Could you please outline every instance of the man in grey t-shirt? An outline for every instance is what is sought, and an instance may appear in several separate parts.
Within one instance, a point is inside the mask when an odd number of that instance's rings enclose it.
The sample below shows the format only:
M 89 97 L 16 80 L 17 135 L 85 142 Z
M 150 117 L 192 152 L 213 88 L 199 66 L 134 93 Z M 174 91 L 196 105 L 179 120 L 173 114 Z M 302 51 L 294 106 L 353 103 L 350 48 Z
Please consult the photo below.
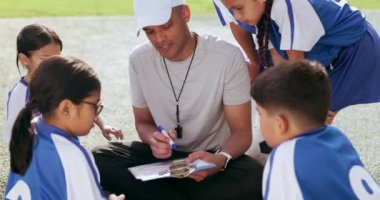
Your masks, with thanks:
M 251 143 L 251 125 L 250 84 L 245 60 L 240 50 L 236 47 L 215 37 L 209 36 L 202 36 L 190 31 L 186 23 L 190 20 L 190 10 L 183 0 L 134 0 L 138 28 L 144 31 L 149 41 L 136 47 L 131 54 L 129 70 L 132 102 L 136 128 L 142 142 L 133 142 L 131 146 L 113 142 L 105 148 L 100 148 L 94 151 L 94 156 L 100 172 L 102 185 L 107 191 L 126 194 L 128 199 L 235 199 L 261 199 L 262 166 L 251 158 L 244 155 Z M 184 179 L 162 179 L 144 182 L 135 179 L 127 169 L 129 167 L 175 158 L 187 158 L 188 162 L 200 159 L 213 163 L 218 167 L 193 173 Z M 172 149 L 169 143 L 169 139 L 156 129 L 159 124 L 169 131 L 169 135 L 176 142 L 176 148 Z

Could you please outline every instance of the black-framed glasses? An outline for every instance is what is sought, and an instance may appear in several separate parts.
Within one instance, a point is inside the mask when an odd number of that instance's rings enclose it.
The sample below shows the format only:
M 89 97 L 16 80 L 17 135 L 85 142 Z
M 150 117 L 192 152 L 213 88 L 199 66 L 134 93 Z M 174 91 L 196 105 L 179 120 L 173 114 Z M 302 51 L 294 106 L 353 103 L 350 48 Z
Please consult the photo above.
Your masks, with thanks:
M 85 103 L 91 105 L 95 108 L 96 114 L 97 115 L 99 115 L 101 112 L 104 106 L 100 101 L 98 104 L 90 102 L 85 101 L 81 101 L 81 103 Z

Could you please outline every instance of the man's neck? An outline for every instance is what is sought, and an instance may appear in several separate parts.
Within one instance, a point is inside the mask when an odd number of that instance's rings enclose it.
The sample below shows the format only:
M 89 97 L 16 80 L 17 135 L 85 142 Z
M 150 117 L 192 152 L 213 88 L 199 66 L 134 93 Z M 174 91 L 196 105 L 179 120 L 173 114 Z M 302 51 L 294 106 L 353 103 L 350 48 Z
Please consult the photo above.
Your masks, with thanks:
M 194 53 L 195 49 L 195 43 L 196 45 L 198 35 L 194 32 L 190 32 L 187 38 L 187 41 L 182 51 L 179 55 L 174 58 L 165 58 L 167 59 L 174 62 L 179 62 L 185 60 L 191 56 Z

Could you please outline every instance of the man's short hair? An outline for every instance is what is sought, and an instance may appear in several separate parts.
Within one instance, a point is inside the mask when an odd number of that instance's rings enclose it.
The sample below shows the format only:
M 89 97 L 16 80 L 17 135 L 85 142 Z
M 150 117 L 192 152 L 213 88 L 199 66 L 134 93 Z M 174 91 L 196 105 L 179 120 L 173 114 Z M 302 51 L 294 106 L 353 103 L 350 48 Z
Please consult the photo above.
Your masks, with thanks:
M 286 61 L 263 72 L 256 80 L 251 90 L 251 94 L 258 104 L 264 108 L 269 112 L 273 112 L 279 109 L 286 109 L 299 119 L 305 120 L 312 123 L 317 123 L 324 124 L 331 101 L 331 90 L 328 76 L 323 66 L 317 62 L 313 62 L 305 60 L 300 60 L 298 61 Z

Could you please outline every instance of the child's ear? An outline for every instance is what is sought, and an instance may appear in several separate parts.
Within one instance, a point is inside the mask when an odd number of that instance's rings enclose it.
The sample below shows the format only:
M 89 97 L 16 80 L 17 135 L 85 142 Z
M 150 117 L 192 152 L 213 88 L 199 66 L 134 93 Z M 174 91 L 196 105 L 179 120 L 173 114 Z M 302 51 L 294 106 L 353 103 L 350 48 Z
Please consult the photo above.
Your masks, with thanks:
M 72 117 L 75 111 L 76 111 L 75 106 L 75 105 L 72 101 L 68 99 L 65 99 L 60 102 L 60 103 L 57 110 L 58 115 L 63 118 L 68 118 Z
M 21 64 L 21 65 L 25 67 L 29 65 L 29 59 L 25 54 L 21 53 L 18 54 L 18 59 Z
M 276 121 L 277 125 L 276 125 L 277 130 L 281 135 L 286 134 L 289 130 L 289 121 L 288 117 L 284 114 L 283 113 L 279 113 L 276 117 Z

